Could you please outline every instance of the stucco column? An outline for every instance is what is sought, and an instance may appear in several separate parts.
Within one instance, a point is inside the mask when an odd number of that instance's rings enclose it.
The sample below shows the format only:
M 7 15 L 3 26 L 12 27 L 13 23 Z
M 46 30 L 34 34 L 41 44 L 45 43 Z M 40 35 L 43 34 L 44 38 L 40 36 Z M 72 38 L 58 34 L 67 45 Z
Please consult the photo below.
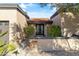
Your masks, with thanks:
M 45 24 L 44 27 L 45 28 L 44 31 L 45 36 L 47 37 L 47 27 L 50 26 L 49 24 Z
M 13 24 L 9 23 L 9 41 L 13 40 L 13 29 L 14 31 L 13 26 L 14 28 Z
M 64 36 L 64 17 L 61 17 L 61 35 Z

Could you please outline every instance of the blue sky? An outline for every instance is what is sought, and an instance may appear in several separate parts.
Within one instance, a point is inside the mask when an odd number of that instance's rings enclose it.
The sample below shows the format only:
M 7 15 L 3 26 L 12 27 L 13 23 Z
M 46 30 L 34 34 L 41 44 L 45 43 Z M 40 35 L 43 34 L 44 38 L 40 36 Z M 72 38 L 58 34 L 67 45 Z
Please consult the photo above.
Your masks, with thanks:
M 49 3 L 48 5 L 44 7 L 40 7 L 40 5 L 36 3 L 22 3 L 20 4 L 19 4 L 22 9 L 27 12 L 28 16 L 31 18 L 50 18 L 50 16 L 54 14 L 56 11 L 56 7 L 53 7 L 51 10 L 50 5 Z

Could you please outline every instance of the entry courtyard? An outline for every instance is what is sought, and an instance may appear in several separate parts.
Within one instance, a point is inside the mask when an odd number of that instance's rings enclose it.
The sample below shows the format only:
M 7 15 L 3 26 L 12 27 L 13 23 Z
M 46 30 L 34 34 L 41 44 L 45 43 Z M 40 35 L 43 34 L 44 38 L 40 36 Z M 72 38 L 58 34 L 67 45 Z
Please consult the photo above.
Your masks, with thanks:
M 18 4 L 0 4 L 0 56 L 79 56 L 79 7 L 78 9 L 79 5 L 79 4 L 71 4 L 73 3 L 66 4 L 68 3 L 62 4 L 64 3 L 60 4 L 44 3 L 40 3 L 36 4 L 34 3 L 30 4 L 26 3 L 20 3 Z

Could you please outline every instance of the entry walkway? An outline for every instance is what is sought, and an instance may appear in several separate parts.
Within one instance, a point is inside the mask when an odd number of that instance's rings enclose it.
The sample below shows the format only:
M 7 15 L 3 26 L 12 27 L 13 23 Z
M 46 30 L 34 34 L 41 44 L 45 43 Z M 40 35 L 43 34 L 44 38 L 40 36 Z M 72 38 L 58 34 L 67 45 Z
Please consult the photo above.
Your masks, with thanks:
M 37 46 L 31 49 L 26 47 L 25 49 L 21 49 L 21 51 L 19 48 L 20 52 L 18 55 L 19 56 L 79 56 L 79 39 L 73 38 L 69 38 L 71 39 L 30 39 L 30 41 L 37 41 Z
M 33 41 L 37 41 L 39 43 L 37 44 L 39 49 L 46 51 L 59 50 L 79 50 L 79 39 L 73 38 L 69 39 L 29 39 Z

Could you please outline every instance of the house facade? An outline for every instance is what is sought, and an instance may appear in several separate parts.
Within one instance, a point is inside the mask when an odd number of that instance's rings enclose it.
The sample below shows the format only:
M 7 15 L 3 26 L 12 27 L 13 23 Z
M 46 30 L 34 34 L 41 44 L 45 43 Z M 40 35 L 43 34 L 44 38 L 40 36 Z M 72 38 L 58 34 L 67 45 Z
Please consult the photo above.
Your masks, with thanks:
M 53 25 L 57 25 L 61 27 L 61 30 L 62 36 L 70 37 L 74 35 L 75 35 L 79 36 L 79 15 L 75 14 L 74 14 L 71 12 L 64 12 L 62 15 L 59 11 L 59 9 L 55 14 L 50 17 L 50 20 L 53 20 Z
M 29 25 L 33 26 L 35 30 L 34 37 L 36 36 L 47 37 L 47 27 L 51 25 L 53 22 L 54 21 L 52 21 L 47 18 L 34 18 L 30 19 L 28 15 L 26 14 L 25 13 L 19 6 L 18 4 L 0 4 L 0 30 L 1 32 L 5 32 L 8 31 L 8 34 L 1 38 L 5 40 L 5 41 L 9 40 L 13 40 L 14 38 L 14 36 L 16 36 L 20 38 L 21 37 L 20 34 L 22 34 L 23 30 L 24 27 Z
M 61 27 L 61 32 L 63 37 L 64 36 L 70 37 L 74 34 L 79 35 L 79 18 L 78 20 L 79 15 L 74 15 L 73 13 L 69 12 L 67 12 L 63 13 L 63 17 L 60 13 L 58 9 L 57 13 L 56 11 L 55 14 L 50 17 L 50 19 L 46 18 L 32 18 L 30 19 L 28 15 L 18 6 L 20 5 L 14 4 L 0 4 L 0 32 L 4 32 L 8 31 L 8 34 L 4 37 L 1 39 L 5 39 L 5 42 L 8 38 L 10 40 L 15 39 L 12 37 L 17 36 L 20 38 L 20 36 L 18 35 L 22 34 L 23 30 L 24 27 L 30 25 L 34 27 L 35 29 L 34 37 L 35 36 L 39 36 L 37 37 L 42 36 L 40 37 L 44 36 L 42 37 L 47 37 L 47 27 L 49 27 L 51 25 L 57 25 Z
M 25 21 L 29 19 L 30 18 L 26 15 L 28 14 L 24 14 L 26 13 L 18 6 L 20 5 L 14 4 L 0 4 L 0 31 L 3 32 L 8 31 L 8 34 L 2 39 L 5 39 L 6 42 L 7 39 L 12 40 L 15 35 L 16 34 L 20 32 L 23 32 L 23 29 L 26 25 L 27 27 L 27 21 Z

